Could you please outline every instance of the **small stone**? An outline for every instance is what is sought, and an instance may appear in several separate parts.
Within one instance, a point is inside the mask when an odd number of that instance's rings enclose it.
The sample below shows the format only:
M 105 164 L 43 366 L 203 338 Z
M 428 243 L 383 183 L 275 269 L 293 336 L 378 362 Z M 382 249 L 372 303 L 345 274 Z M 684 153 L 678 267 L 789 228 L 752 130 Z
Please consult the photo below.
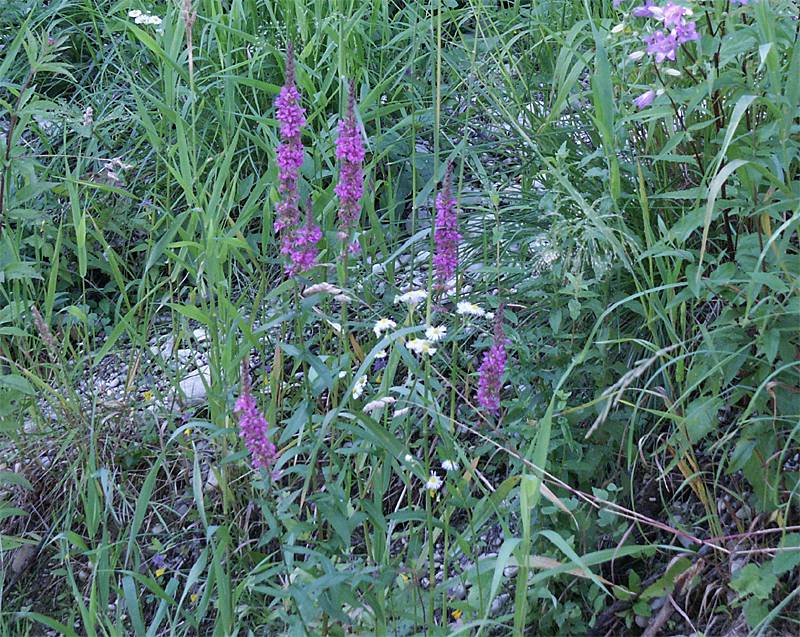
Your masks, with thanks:
M 451 598 L 457 600 L 465 600 L 467 593 L 465 586 L 460 583 L 457 585 L 449 589 L 448 592 Z
M 219 484 L 216 472 L 213 468 L 209 468 L 205 485 L 204 490 L 209 491 L 215 490 L 218 488 Z
M 503 573 L 504 577 L 508 578 L 512 578 L 516 576 L 518 572 L 518 568 L 515 564 L 504 568 Z
M 30 564 L 33 560 L 36 554 L 35 546 L 28 544 L 26 544 L 21 546 L 14 551 L 14 556 L 11 563 L 11 569 L 14 574 L 18 575 L 24 571 Z
M 108 389 L 113 389 L 119 386 L 120 382 L 120 378 L 119 377 L 115 377 L 108 381 L 108 382 L 106 386 Z
M 192 334 L 196 342 L 201 343 L 205 343 L 208 339 L 208 335 L 207 331 L 203 328 L 200 328 L 193 330 Z
M 492 602 L 490 609 L 490 614 L 495 615 L 499 613 L 505 605 L 510 598 L 510 596 L 507 592 L 497 596 Z
M 207 396 L 207 388 L 210 384 L 211 380 L 210 366 L 204 365 L 181 380 L 178 387 L 185 398 L 186 405 L 197 405 L 203 403 Z
M 24 433 L 29 434 L 35 433 L 37 428 L 36 423 L 32 420 L 26 419 L 24 423 L 23 428 Z

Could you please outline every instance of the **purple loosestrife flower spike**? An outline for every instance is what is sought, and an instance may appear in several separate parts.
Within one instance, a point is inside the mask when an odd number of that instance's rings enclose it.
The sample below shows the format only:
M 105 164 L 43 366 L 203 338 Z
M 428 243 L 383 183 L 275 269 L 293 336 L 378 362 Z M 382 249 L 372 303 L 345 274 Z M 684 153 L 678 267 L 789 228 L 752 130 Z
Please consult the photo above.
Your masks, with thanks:
M 497 310 L 494 334 L 494 341 L 490 349 L 484 353 L 483 359 L 479 369 L 479 377 L 477 395 L 477 400 L 480 406 L 493 415 L 497 414 L 500 409 L 500 393 L 507 360 L 505 348 L 507 341 L 502 328 L 503 304 Z
M 305 123 L 305 111 L 300 104 L 301 97 L 295 83 L 293 48 L 290 42 L 287 47 L 287 54 L 285 76 L 285 83 L 275 101 L 276 109 L 276 118 L 280 125 L 280 142 L 277 151 L 279 201 L 277 207 L 274 228 L 280 237 L 280 253 L 290 258 L 285 270 L 290 275 L 302 270 L 290 259 L 295 251 L 296 235 L 300 224 L 299 195 L 298 187 L 301 167 L 303 162 L 303 149 L 300 130 Z
M 445 288 L 447 283 L 455 274 L 458 262 L 458 249 L 461 236 L 458 231 L 457 206 L 456 200 L 452 193 L 452 180 L 453 166 L 451 162 L 447 166 L 441 190 L 437 196 L 435 204 L 436 213 L 434 233 L 435 253 L 433 259 L 437 287 Z
M 241 371 L 241 393 L 235 404 L 234 411 L 238 417 L 240 434 L 251 456 L 253 466 L 257 469 L 267 469 L 273 464 L 277 457 L 277 451 L 275 446 L 268 438 L 268 424 L 264 416 L 259 410 L 255 399 L 251 392 L 249 372 L 249 360 L 247 356 L 242 362 Z
M 306 205 L 306 219 L 304 224 L 295 231 L 294 236 L 294 241 L 289 254 L 290 258 L 290 274 L 306 271 L 314 266 L 318 255 L 317 246 L 322 237 L 321 229 L 314 223 L 312 211 L 313 209 L 311 199 L 309 198 Z
M 339 181 L 335 188 L 335 192 L 339 200 L 339 238 L 343 240 L 347 239 L 357 224 L 361 213 L 361 199 L 363 195 L 364 181 L 362 164 L 365 157 L 365 153 L 355 113 L 355 85 L 352 80 L 349 86 L 348 105 L 345 117 L 338 122 L 338 137 L 336 143 L 336 156 L 340 163 L 340 170 Z M 355 241 L 348 246 L 348 252 L 352 254 L 356 253 L 360 250 L 359 242 Z

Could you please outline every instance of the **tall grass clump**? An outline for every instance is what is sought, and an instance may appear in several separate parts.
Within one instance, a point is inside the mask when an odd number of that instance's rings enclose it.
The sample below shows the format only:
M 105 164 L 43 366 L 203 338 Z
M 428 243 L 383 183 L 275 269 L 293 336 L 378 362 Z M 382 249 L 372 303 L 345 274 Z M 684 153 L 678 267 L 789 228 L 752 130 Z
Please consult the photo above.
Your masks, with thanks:
M 0 12 L 0 524 L 0 629 L 6 635 L 427 635 L 792 634 L 797 631 L 800 455 L 798 159 L 800 136 L 800 29 L 793 0 L 666 0 L 590 2 L 258 2 L 58 0 L 8 3 Z

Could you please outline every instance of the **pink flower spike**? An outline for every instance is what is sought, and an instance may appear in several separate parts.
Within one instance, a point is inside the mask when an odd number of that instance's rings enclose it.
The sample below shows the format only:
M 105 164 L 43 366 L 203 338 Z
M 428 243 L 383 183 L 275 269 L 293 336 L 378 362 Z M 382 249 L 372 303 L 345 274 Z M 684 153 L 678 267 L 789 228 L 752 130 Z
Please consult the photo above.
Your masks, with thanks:
M 433 263 L 435 270 L 436 285 L 441 289 L 445 289 L 449 280 L 454 277 L 458 263 L 458 250 L 461 237 L 458 231 L 457 202 L 452 193 L 452 181 L 453 165 L 449 163 L 446 169 L 441 189 L 435 201 L 436 213 L 434 232 L 435 253 L 433 259 Z
M 304 154 L 301 136 L 301 130 L 305 123 L 305 109 L 300 105 L 301 96 L 295 84 L 293 48 L 290 42 L 287 47 L 285 83 L 275 101 L 276 109 L 276 117 L 280 126 L 279 131 L 281 140 L 276 150 L 276 161 L 278 168 L 278 190 L 280 199 L 276 207 L 276 216 L 274 227 L 280 238 L 280 254 L 289 258 L 284 270 L 290 275 L 306 270 L 312 266 L 317 254 L 310 249 L 315 235 L 310 226 L 301 227 L 301 215 L 299 205 L 299 183 Z
M 485 352 L 479 370 L 479 379 L 476 399 L 479 405 L 492 415 L 496 415 L 500 409 L 500 395 L 507 359 L 505 346 L 508 341 L 504 334 L 502 327 L 503 304 L 497 309 L 493 345 Z
M 340 227 L 338 235 L 343 241 L 348 238 L 357 225 L 361 212 L 361 200 L 364 188 L 363 163 L 365 152 L 355 113 L 355 84 L 351 81 L 349 88 L 348 105 L 346 115 L 338 124 L 338 137 L 336 143 L 336 156 L 340 164 L 339 181 L 335 188 L 335 193 L 339 199 L 339 209 L 338 214 Z M 347 251 L 351 254 L 357 253 L 361 249 L 357 241 L 352 241 L 347 247 Z
M 247 356 L 242 362 L 241 375 L 241 393 L 235 404 L 234 412 L 238 417 L 240 434 L 250 454 L 253 466 L 257 469 L 267 469 L 277 460 L 277 451 L 275 445 L 269 440 L 268 431 L 268 424 L 265 417 L 259 410 L 255 399 L 251 392 L 249 372 L 249 360 Z

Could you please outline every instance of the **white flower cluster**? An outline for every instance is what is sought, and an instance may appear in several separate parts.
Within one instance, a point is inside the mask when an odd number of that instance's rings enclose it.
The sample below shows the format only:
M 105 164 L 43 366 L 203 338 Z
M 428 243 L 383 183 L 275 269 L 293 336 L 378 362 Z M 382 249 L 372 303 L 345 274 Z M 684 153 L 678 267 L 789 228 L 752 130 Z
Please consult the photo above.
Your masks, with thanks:
M 162 22 L 161 18 L 157 16 L 148 14 L 137 9 L 128 11 L 128 17 L 132 18 L 137 25 L 144 25 L 161 26 Z
M 393 329 L 397 326 L 396 322 L 390 319 L 386 318 L 382 318 L 377 321 L 373 327 L 373 330 L 376 336 L 376 337 L 380 338 L 381 334 L 386 331 Z
M 415 338 L 410 340 L 405 343 L 406 348 L 419 355 L 422 354 L 426 354 L 433 355 L 437 350 L 437 348 L 433 347 L 431 341 L 424 339 Z
M 367 383 L 367 376 L 363 375 L 358 379 L 353 388 L 352 393 L 353 398 L 357 400 L 361 397 L 363 393 Z
M 488 313 L 476 304 L 466 301 L 461 301 L 457 303 L 457 312 L 459 315 L 463 315 L 479 317 L 485 317 L 491 319 L 494 317 L 494 313 Z
M 427 298 L 427 292 L 424 290 L 412 290 L 395 297 L 394 304 L 405 303 L 412 307 L 415 306 Z

